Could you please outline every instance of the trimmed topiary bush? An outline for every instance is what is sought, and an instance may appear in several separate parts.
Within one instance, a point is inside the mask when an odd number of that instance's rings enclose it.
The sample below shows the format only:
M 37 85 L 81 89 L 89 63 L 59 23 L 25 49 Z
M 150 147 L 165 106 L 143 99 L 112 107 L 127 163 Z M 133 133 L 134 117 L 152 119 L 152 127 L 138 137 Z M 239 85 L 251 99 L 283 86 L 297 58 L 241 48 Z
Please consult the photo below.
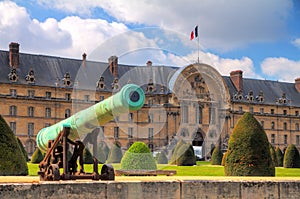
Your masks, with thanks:
M 158 164 L 168 164 L 168 159 L 165 152 L 163 151 L 159 153 L 158 152 L 156 159 Z
M 226 151 L 223 155 L 222 159 L 221 166 L 225 166 L 225 162 L 227 154 L 227 153 Z
M 287 148 L 284 155 L 284 159 L 283 164 L 284 168 L 300 168 L 300 157 L 298 149 L 294 146 L 296 145 L 290 144 Z
M 178 164 L 177 163 L 177 159 L 179 158 L 180 154 L 178 154 L 178 151 L 181 146 L 185 144 L 186 144 L 185 141 L 184 142 L 181 138 L 177 143 L 175 147 L 172 151 L 172 153 L 169 164 L 174 165 Z
M 125 153 L 121 161 L 121 169 L 126 170 L 156 170 L 157 168 L 156 162 L 152 155 L 151 151 L 150 150 L 146 144 L 142 142 L 135 142 Z
M 111 149 L 108 156 L 107 161 L 107 163 L 120 163 L 123 155 L 120 147 L 118 144 L 114 144 Z
M 191 144 L 184 144 L 178 149 L 177 153 L 179 156 L 176 162 L 177 166 L 191 166 L 196 165 L 196 159 L 195 155 L 194 150 Z
M 93 164 L 94 163 L 93 156 L 87 147 L 85 147 L 83 153 L 83 163 L 86 164 Z
M 268 139 L 265 132 L 259 122 L 255 119 L 253 115 L 248 112 L 246 112 L 239 120 L 234 128 L 228 144 L 228 149 L 225 161 L 224 171 L 226 176 L 275 176 L 275 170 L 270 153 Z
M 108 157 L 110 149 L 109 151 L 109 148 L 105 142 L 101 142 L 98 148 L 98 159 L 99 163 L 105 163 Z
M 277 163 L 278 168 L 279 167 L 283 167 L 283 158 L 284 156 L 280 148 L 278 147 L 276 147 L 275 151 Z
M 221 165 L 223 156 L 223 154 L 219 146 L 218 146 L 214 148 L 211 159 L 211 164 L 214 165 Z
M 18 144 L 18 142 L 14 134 L 1 115 L 0 116 L 0 174 L 1 176 L 12 175 L 28 175 L 28 169 L 27 164 L 20 148 Z
M 270 143 L 269 145 L 270 153 L 274 167 L 275 166 L 276 168 L 277 164 L 277 160 L 274 148 Z
M 44 158 L 44 154 L 42 153 L 38 147 L 37 147 L 34 152 L 31 158 L 31 163 L 35 163 L 36 164 L 40 163 L 43 159 Z
M 16 137 L 16 138 L 18 142 L 18 144 L 22 153 L 24 157 L 26 162 L 30 161 L 29 160 L 28 154 L 27 153 L 22 143 L 18 137 Z

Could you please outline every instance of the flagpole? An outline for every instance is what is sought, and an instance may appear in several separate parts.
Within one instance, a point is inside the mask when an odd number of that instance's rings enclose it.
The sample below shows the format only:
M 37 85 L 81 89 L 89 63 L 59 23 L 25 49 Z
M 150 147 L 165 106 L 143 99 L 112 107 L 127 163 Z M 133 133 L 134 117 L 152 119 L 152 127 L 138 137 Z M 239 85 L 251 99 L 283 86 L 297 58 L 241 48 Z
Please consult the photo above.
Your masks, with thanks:
M 198 49 L 198 63 L 200 63 L 199 56 L 199 36 L 197 37 Z

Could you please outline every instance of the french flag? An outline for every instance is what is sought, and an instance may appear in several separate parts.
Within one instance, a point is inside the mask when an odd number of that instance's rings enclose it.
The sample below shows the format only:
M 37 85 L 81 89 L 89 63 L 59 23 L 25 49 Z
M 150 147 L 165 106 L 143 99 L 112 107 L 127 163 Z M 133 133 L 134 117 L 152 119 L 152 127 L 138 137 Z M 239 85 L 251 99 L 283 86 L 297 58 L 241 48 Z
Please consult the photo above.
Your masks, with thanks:
M 197 37 L 198 37 L 198 24 L 192 32 L 191 32 L 190 36 L 190 40 L 192 40 Z

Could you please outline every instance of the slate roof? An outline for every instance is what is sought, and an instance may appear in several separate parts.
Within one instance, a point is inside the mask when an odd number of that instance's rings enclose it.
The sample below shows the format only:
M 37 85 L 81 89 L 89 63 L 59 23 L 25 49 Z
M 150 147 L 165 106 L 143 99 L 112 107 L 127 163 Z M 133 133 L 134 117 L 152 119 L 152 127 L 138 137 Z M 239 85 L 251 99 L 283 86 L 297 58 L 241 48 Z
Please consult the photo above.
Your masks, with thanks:
M 25 77 L 31 69 L 34 71 L 36 80 L 34 85 L 45 86 L 54 86 L 57 81 L 60 86 L 64 86 L 62 80 L 66 72 L 70 73 L 72 83 L 71 87 L 77 85 L 81 88 L 96 88 L 96 84 L 100 77 L 103 76 L 106 86 L 106 91 L 111 91 L 111 85 L 114 79 L 113 75 L 109 71 L 108 63 L 91 61 L 86 61 L 84 67 L 82 60 L 65 58 L 50 56 L 21 53 L 19 55 L 20 64 L 17 72 L 19 79 L 17 84 L 27 84 Z M 229 76 L 223 76 L 225 82 L 229 90 L 233 102 L 248 102 L 246 97 L 251 89 L 254 97 L 258 96 L 260 91 L 263 91 L 264 101 L 262 102 L 257 102 L 256 97 L 252 103 L 263 103 L 273 105 L 278 104 L 277 100 L 282 97 L 283 93 L 286 93 L 287 103 L 282 105 L 288 105 L 300 107 L 300 95 L 295 88 L 294 83 L 289 83 L 274 81 L 243 78 L 243 87 L 242 100 L 239 100 L 233 97 L 238 93 Z M 134 83 L 140 86 L 145 90 L 150 79 L 152 79 L 156 86 L 156 91 L 153 93 L 162 93 L 161 87 L 169 88 L 169 85 L 174 83 L 174 75 L 182 70 L 183 67 L 181 68 L 166 66 L 153 66 L 149 67 L 145 66 L 138 66 L 118 64 L 119 80 L 120 87 L 121 85 L 129 83 Z M 9 51 L 0 51 L 0 83 L 10 83 L 8 76 L 11 71 L 9 64 Z M 172 91 L 164 89 L 164 93 L 168 93 Z

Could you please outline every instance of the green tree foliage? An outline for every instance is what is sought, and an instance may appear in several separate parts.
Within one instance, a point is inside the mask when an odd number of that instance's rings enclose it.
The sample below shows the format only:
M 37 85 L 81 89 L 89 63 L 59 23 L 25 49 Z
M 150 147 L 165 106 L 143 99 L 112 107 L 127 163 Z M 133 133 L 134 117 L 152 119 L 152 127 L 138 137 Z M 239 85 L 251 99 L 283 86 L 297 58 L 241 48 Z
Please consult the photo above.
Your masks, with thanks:
M 22 143 L 18 137 L 16 137 L 18 142 L 18 144 L 20 148 L 20 150 L 21 150 L 26 162 L 30 161 L 29 160 L 28 154 L 27 153 L 25 149 L 24 148 L 23 144 Z
M 123 155 L 122 151 L 120 147 L 116 142 L 112 147 L 110 151 L 107 159 L 107 163 L 120 163 L 123 156 Z
M 215 147 L 214 148 L 214 149 L 212 153 L 211 162 L 212 165 L 221 165 L 223 156 L 223 154 L 219 146 Z
M 158 164 L 168 164 L 168 159 L 165 152 L 163 151 L 159 153 L 158 152 L 156 159 Z
M 37 147 L 34 152 L 31 158 L 31 163 L 35 163 L 36 164 L 40 163 L 43 159 L 44 158 L 44 154 L 42 153 L 38 147 Z
M 181 138 L 177 143 L 174 149 L 173 149 L 169 164 L 174 165 L 178 164 L 177 163 L 177 160 L 180 156 L 181 154 L 178 153 L 179 148 L 183 145 L 186 144 L 185 141 L 184 142 Z
M 105 163 L 108 157 L 110 149 L 109 151 L 109 148 L 105 142 L 101 142 L 98 148 L 98 159 L 99 163 Z
M 6 122 L 0 114 L 0 175 L 4 176 L 9 175 L 28 175 L 28 169 L 27 164 L 20 148 L 18 144 L 18 142 L 15 136 Z
M 156 170 L 157 168 L 156 162 L 152 155 L 151 151 L 150 150 L 146 144 L 142 142 L 135 142 L 125 153 L 121 161 L 121 169 L 126 170 Z
M 265 132 L 259 122 L 255 119 L 253 115 L 248 112 L 246 112 L 239 120 L 234 129 L 229 141 L 227 154 L 226 156 L 224 170 L 226 176 L 275 176 L 275 167 L 273 164 L 269 148 L 269 143 Z
M 298 149 L 294 146 L 296 145 L 290 144 L 287 148 L 284 155 L 284 159 L 283 164 L 284 168 L 300 168 L 300 157 Z
M 276 147 L 275 151 L 277 163 L 276 165 L 279 167 L 283 167 L 283 158 L 284 156 L 280 148 L 278 147 Z
M 85 147 L 83 153 L 83 163 L 86 164 L 93 164 L 94 163 L 93 156 L 87 147 Z
M 270 153 L 274 167 L 275 166 L 276 168 L 277 164 L 277 159 L 276 154 L 274 148 L 270 143 L 269 145 Z
M 191 146 L 193 145 L 186 143 L 188 144 L 184 144 L 178 149 L 177 153 L 179 156 L 176 162 L 177 166 L 191 166 L 196 165 L 196 159 L 193 147 Z

